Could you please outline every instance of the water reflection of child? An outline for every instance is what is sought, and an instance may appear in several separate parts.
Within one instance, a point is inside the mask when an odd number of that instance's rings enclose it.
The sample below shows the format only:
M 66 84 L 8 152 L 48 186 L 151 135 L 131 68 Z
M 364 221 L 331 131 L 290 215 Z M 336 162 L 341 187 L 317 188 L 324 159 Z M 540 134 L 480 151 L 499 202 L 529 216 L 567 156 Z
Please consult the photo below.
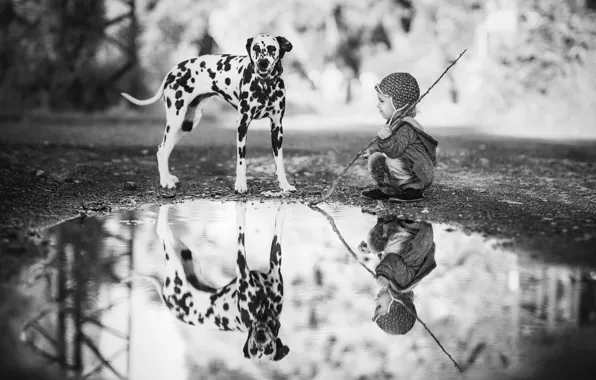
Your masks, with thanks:
M 416 112 L 414 108 L 399 122 L 399 118 L 407 108 L 418 100 L 420 93 L 417 81 L 410 73 L 392 73 L 384 78 L 375 88 L 379 102 L 377 106 L 383 118 L 387 120 L 385 126 L 378 131 L 378 148 L 368 149 L 362 157 L 368 159 L 368 167 L 372 177 L 377 182 L 378 188 L 369 189 L 362 192 L 363 196 L 373 199 L 388 199 L 399 202 L 415 201 L 424 198 L 423 193 L 433 182 L 436 162 L 436 148 L 438 144 L 434 138 L 424 131 L 423 127 L 414 119 Z
M 434 256 L 435 248 L 432 225 L 424 222 L 415 222 L 394 217 L 386 219 L 379 219 L 377 223 L 370 231 L 368 235 L 368 243 L 361 242 L 361 250 L 380 255 L 382 259 L 375 269 L 377 280 L 381 287 L 375 299 L 376 305 L 373 320 L 383 331 L 389 334 L 405 334 L 412 328 L 416 321 L 416 311 L 414 303 L 414 294 L 412 290 L 416 285 L 436 267 Z

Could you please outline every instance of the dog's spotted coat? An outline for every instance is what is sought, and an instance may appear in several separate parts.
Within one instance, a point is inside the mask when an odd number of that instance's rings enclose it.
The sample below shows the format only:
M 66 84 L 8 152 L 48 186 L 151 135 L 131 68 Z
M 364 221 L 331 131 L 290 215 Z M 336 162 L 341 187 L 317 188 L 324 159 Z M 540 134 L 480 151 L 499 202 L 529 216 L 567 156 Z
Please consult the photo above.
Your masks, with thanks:
M 127 94 L 121 94 L 128 100 L 138 105 L 146 105 L 156 102 L 163 94 L 166 110 L 166 125 L 164 137 L 157 154 L 161 187 L 174 188 L 179 181 L 177 177 L 170 174 L 168 161 L 171 152 L 182 136 L 196 128 L 202 117 L 202 102 L 212 96 L 220 96 L 238 111 L 237 130 L 237 157 L 235 191 L 242 193 L 247 192 L 246 175 L 246 140 L 248 128 L 253 119 L 270 118 L 271 144 L 275 162 L 277 178 L 282 191 L 294 191 L 295 187 L 289 184 L 286 177 L 283 161 L 283 131 L 282 122 L 285 111 L 285 85 L 281 75 L 283 71 L 281 60 L 286 52 L 291 51 L 293 45 L 286 39 L 265 34 L 248 39 L 246 45 L 248 56 L 226 55 L 206 55 L 180 62 L 165 77 L 158 92 L 152 99 L 138 100 Z
M 267 273 L 252 271 L 248 268 L 245 249 L 245 205 L 238 202 L 236 206 L 237 222 L 237 243 L 236 278 L 218 290 L 200 281 L 194 270 L 193 254 L 173 233 L 169 226 L 168 215 L 171 206 L 167 205 L 160 208 L 157 226 L 157 232 L 163 244 L 166 265 L 163 285 L 159 284 L 164 303 L 179 321 L 192 325 L 200 324 L 217 328 L 221 330 L 247 332 L 248 334 L 243 350 L 246 358 L 279 360 L 286 356 L 289 351 L 278 336 L 280 327 L 279 318 L 282 310 L 283 298 L 283 281 L 281 271 L 281 263 L 282 253 L 280 245 L 283 220 L 283 213 L 278 209 L 270 253 L 270 267 Z

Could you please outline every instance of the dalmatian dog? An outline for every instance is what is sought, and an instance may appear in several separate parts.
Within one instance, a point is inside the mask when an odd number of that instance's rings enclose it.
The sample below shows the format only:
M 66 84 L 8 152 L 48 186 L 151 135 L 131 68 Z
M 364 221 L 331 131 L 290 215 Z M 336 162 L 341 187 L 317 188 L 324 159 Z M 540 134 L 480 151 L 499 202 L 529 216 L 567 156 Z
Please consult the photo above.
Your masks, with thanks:
M 133 103 L 142 106 L 152 104 L 163 96 L 166 110 L 166 124 L 164 137 L 158 149 L 157 158 L 161 187 L 174 189 L 179 181 L 177 177 L 170 173 L 168 161 L 173 148 L 185 134 L 195 129 L 201 120 L 204 101 L 212 96 L 219 96 L 237 110 L 237 153 L 235 191 L 239 193 L 247 192 L 246 173 L 246 143 L 248 127 L 253 119 L 270 118 L 270 133 L 277 178 L 280 188 L 284 191 L 296 191 L 295 187 L 290 184 L 286 177 L 283 160 L 283 132 L 282 121 L 285 111 L 285 84 L 281 76 L 283 69 L 281 61 L 285 53 L 292 50 L 292 45 L 285 37 L 262 34 L 247 40 L 246 47 L 248 55 L 205 55 L 180 62 L 167 74 L 154 97 L 146 100 L 139 100 L 125 93 L 121 95 Z
M 247 264 L 245 245 L 245 203 L 236 203 L 237 241 L 236 277 L 226 285 L 217 289 L 207 284 L 197 276 L 193 259 L 197 256 L 186 247 L 174 234 L 169 225 L 168 216 L 171 205 L 165 205 L 160 208 L 157 224 L 157 233 L 163 244 L 165 256 L 165 271 L 163 285 L 155 278 L 142 275 L 152 281 L 161 293 L 163 302 L 179 321 L 192 325 L 203 325 L 221 330 L 247 332 L 247 337 L 243 349 L 244 357 L 253 359 L 279 361 L 288 354 L 289 349 L 278 336 L 281 325 L 279 321 L 283 303 L 283 281 L 281 271 L 281 242 L 284 213 L 282 207 L 278 209 L 275 222 L 275 229 L 270 251 L 269 269 L 267 273 L 250 270 Z

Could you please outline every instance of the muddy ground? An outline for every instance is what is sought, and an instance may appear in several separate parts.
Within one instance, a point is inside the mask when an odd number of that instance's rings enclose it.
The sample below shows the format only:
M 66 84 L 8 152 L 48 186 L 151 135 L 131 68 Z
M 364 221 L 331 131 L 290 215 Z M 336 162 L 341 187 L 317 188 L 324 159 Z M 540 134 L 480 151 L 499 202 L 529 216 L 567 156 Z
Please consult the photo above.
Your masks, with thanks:
M 233 193 L 235 168 L 235 130 L 231 128 L 217 128 L 222 124 L 232 128 L 233 120 L 222 121 L 206 120 L 177 146 L 170 161 L 173 173 L 182 180 L 181 187 L 173 191 L 159 189 L 155 152 L 164 128 L 159 120 L 58 118 L 40 120 L 32 119 L 1 122 L 0 155 L 0 223 L 2 272 L 11 271 L 12 264 L 21 263 L 28 243 L 35 242 L 38 230 L 68 218 L 142 207 L 149 204 L 160 204 L 202 198 L 221 200 L 264 200 L 263 191 L 278 191 L 269 143 L 269 133 L 263 129 L 249 130 L 247 151 L 249 193 L 241 196 Z M 596 142 L 556 142 L 488 136 L 462 128 L 428 129 L 439 141 L 438 163 L 436 181 L 423 202 L 399 205 L 367 200 L 360 196 L 360 191 L 371 184 L 363 161 L 359 161 L 348 173 L 329 201 L 361 207 L 363 211 L 381 213 L 392 212 L 405 217 L 453 224 L 457 228 L 507 240 L 509 245 L 527 251 L 533 256 L 559 262 L 596 265 Z M 305 131 L 286 129 L 284 139 L 285 168 L 291 183 L 295 183 L 298 192 L 283 197 L 283 201 L 308 203 L 318 200 L 350 158 L 375 135 L 377 127 L 342 130 L 321 127 Z

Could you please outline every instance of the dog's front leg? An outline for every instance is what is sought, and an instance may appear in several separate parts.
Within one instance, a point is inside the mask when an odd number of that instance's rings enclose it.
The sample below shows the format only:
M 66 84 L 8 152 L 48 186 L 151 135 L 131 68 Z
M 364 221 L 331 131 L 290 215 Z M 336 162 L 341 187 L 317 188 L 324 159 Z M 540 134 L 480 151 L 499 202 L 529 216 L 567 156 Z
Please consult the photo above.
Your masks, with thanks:
M 270 289 L 272 293 L 269 296 L 270 299 L 277 299 L 277 297 L 282 297 L 277 304 L 277 309 L 275 311 L 276 315 L 280 315 L 283 301 L 283 280 L 281 272 L 282 255 L 281 240 L 282 240 L 283 224 L 285 217 L 285 205 L 280 205 L 277 212 L 275 221 L 274 234 L 271 245 L 270 254 L 269 275 L 272 280 L 271 288 Z
M 283 143 L 282 113 L 277 113 L 274 115 L 270 116 L 271 124 L 270 134 L 271 136 L 271 142 L 274 159 L 276 167 L 276 174 L 280 188 L 284 191 L 296 191 L 296 188 L 288 182 L 284 168 L 283 151 L 282 147 Z
M 237 135 L 237 161 L 236 170 L 235 191 L 239 193 L 243 193 L 247 192 L 246 165 L 247 165 L 246 156 L 246 144 L 248 127 L 252 119 L 248 113 L 240 113 L 239 115 Z
M 245 247 L 245 219 L 246 207 L 245 203 L 237 202 L 236 205 L 237 242 L 237 261 L 236 265 L 237 299 L 237 306 L 241 316 L 241 320 L 245 327 L 250 327 L 251 323 L 248 311 L 249 289 L 248 291 L 249 269 L 247 263 Z
M 274 235 L 272 241 L 270 252 L 270 264 L 269 273 L 274 274 L 280 273 L 281 263 L 281 241 L 283 229 L 283 225 L 285 217 L 285 208 L 283 204 L 278 207 L 276 215 L 274 230 Z

